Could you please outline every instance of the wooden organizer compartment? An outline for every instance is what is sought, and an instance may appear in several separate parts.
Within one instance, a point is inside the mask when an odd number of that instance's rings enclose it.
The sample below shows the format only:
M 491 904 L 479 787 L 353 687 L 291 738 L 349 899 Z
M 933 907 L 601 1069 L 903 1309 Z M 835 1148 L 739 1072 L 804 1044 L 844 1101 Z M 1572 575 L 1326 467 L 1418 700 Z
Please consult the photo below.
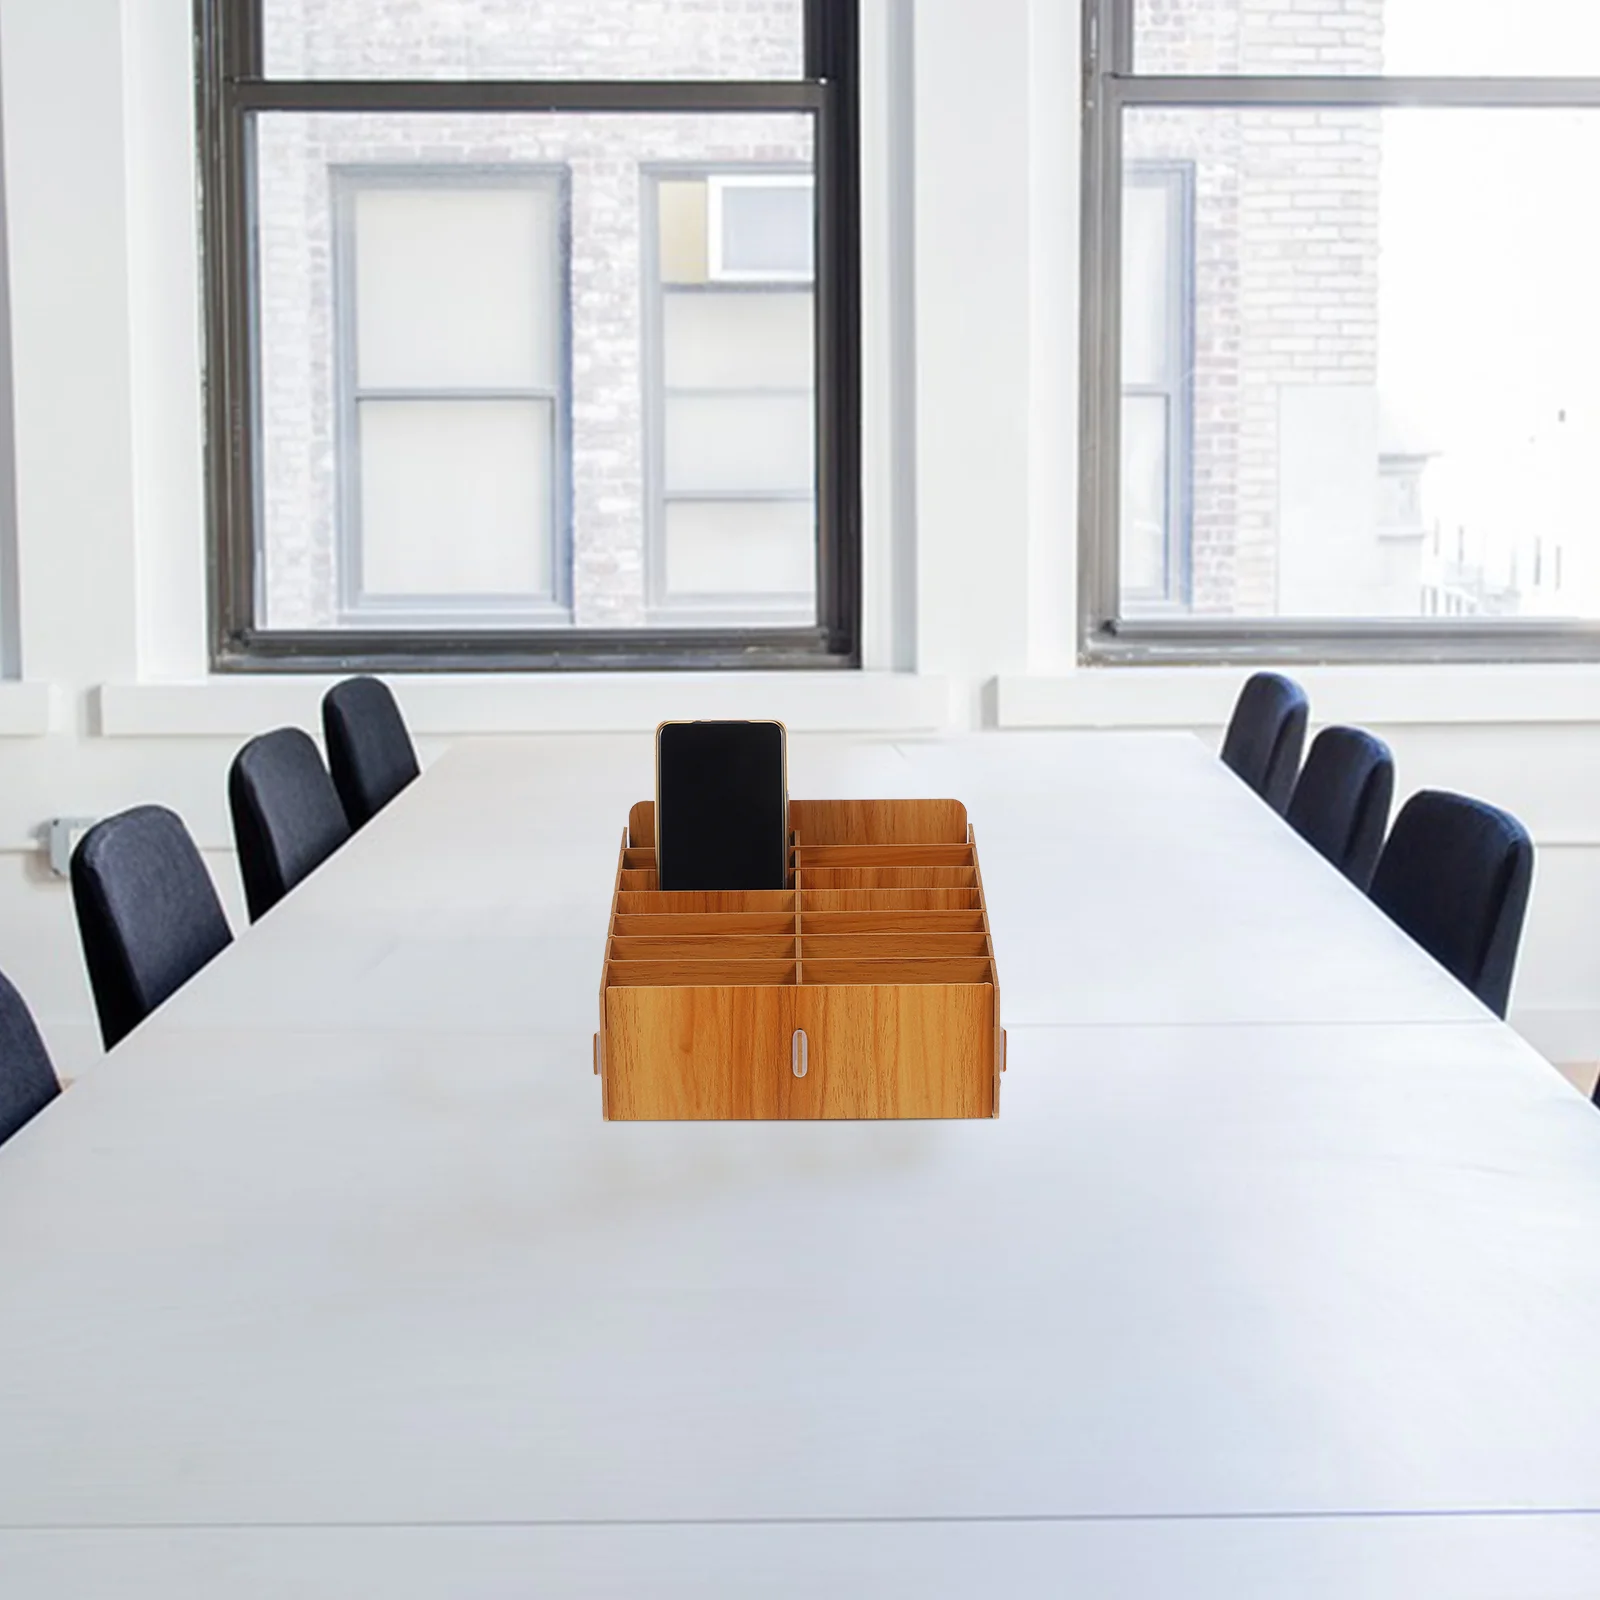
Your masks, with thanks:
M 607 1118 L 622 1120 L 694 1120 L 990 1117 L 997 1115 L 1005 1038 L 1000 1023 L 999 989 L 974 837 L 961 802 L 950 800 L 791 801 L 790 884 L 784 890 L 664 892 L 657 889 L 653 801 L 633 806 L 620 852 L 603 970 L 595 1058 Z

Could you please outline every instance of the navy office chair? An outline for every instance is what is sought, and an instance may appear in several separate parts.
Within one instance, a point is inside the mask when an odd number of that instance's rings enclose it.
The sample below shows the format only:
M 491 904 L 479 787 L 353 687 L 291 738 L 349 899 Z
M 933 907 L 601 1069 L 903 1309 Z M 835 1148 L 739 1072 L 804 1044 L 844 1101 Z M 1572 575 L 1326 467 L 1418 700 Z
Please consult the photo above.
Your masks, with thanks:
M 236 845 L 250 920 L 258 920 L 348 839 L 350 830 L 337 792 L 312 739 L 299 728 L 282 728 L 250 740 L 238 753 L 229 771 L 228 792 Z
M 1245 683 L 1236 703 L 1221 749 L 1221 760 L 1275 810 L 1281 814 L 1287 805 L 1299 766 L 1309 714 L 1308 698 L 1298 684 L 1277 673 L 1257 672 Z
M 109 1050 L 232 941 L 231 931 L 204 862 L 180 818 L 161 806 L 140 806 L 99 822 L 82 837 L 71 860 L 71 885 L 82 944 L 105 1047 Z
M 419 775 L 419 765 L 402 715 L 388 686 L 369 676 L 347 679 L 326 692 L 322 704 L 322 717 L 330 771 L 352 830 L 359 829 Z
M 22 997 L 5 976 L 0 973 L 0 1145 L 17 1132 L 60 1093 L 60 1085 L 38 1030 Z
M 1412 797 L 1399 813 L 1379 859 L 1371 887 L 1371 899 L 1499 1017 L 1506 1014 L 1531 882 L 1534 850 L 1527 832 L 1513 816 L 1485 803 L 1451 793 L 1425 790 Z
M 1337 725 L 1323 730 L 1313 742 L 1285 813 L 1289 824 L 1358 887 L 1367 890 L 1381 850 L 1393 795 L 1395 763 L 1385 742 L 1362 730 Z

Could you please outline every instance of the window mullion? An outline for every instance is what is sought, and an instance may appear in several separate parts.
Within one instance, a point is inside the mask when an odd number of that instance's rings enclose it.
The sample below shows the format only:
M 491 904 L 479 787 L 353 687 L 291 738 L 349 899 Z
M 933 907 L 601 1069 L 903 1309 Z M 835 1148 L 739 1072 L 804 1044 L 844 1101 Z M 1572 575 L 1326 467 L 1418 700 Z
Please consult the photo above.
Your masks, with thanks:
M 682 113 L 818 113 L 827 103 L 827 84 L 798 80 L 483 80 L 453 79 L 411 80 L 257 79 L 231 79 L 224 85 L 228 105 L 244 112 L 296 112 L 397 113 L 513 111 L 527 113 L 677 112 Z

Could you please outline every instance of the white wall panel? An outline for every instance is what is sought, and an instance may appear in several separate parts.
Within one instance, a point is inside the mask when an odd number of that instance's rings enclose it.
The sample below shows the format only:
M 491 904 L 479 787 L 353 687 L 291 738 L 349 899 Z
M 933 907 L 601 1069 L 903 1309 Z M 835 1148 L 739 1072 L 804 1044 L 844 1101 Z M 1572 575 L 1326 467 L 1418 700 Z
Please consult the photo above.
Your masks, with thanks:
M 1242 670 L 1073 672 L 1076 8 L 1040 1 L 868 0 L 865 117 L 869 564 L 874 665 L 918 665 L 924 675 L 593 675 L 402 680 L 401 697 L 430 754 L 462 732 L 649 728 L 664 715 L 782 715 L 796 728 L 921 731 L 991 718 L 1015 725 L 1194 726 L 1216 740 Z M 65 1068 L 79 1070 L 98 1055 L 67 890 L 44 870 L 38 830 L 51 814 L 97 814 L 148 799 L 179 809 L 200 839 L 239 921 L 223 786 L 230 756 L 246 734 L 290 720 L 314 728 L 319 679 L 205 680 L 197 342 L 188 0 L 0 0 L 0 42 L 15 344 L 23 669 L 40 687 L 0 690 L 0 963 L 29 995 Z M 1542 852 L 1514 1016 L 1537 1044 L 1565 1057 L 1600 1056 L 1600 668 L 1305 669 L 1317 717 L 1373 724 L 1395 743 L 1403 791 L 1426 783 L 1480 792 L 1524 816 Z

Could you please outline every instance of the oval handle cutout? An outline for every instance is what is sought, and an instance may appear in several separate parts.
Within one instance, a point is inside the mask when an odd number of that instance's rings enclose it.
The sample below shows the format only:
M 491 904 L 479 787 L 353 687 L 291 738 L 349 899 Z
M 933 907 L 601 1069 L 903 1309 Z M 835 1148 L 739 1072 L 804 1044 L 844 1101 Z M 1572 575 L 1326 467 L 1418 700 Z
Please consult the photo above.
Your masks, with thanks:
M 808 1040 L 805 1031 L 798 1029 L 793 1033 L 791 1059 L 793 1075 L 797 1078 L 805 1078 L 808 1070 Z

